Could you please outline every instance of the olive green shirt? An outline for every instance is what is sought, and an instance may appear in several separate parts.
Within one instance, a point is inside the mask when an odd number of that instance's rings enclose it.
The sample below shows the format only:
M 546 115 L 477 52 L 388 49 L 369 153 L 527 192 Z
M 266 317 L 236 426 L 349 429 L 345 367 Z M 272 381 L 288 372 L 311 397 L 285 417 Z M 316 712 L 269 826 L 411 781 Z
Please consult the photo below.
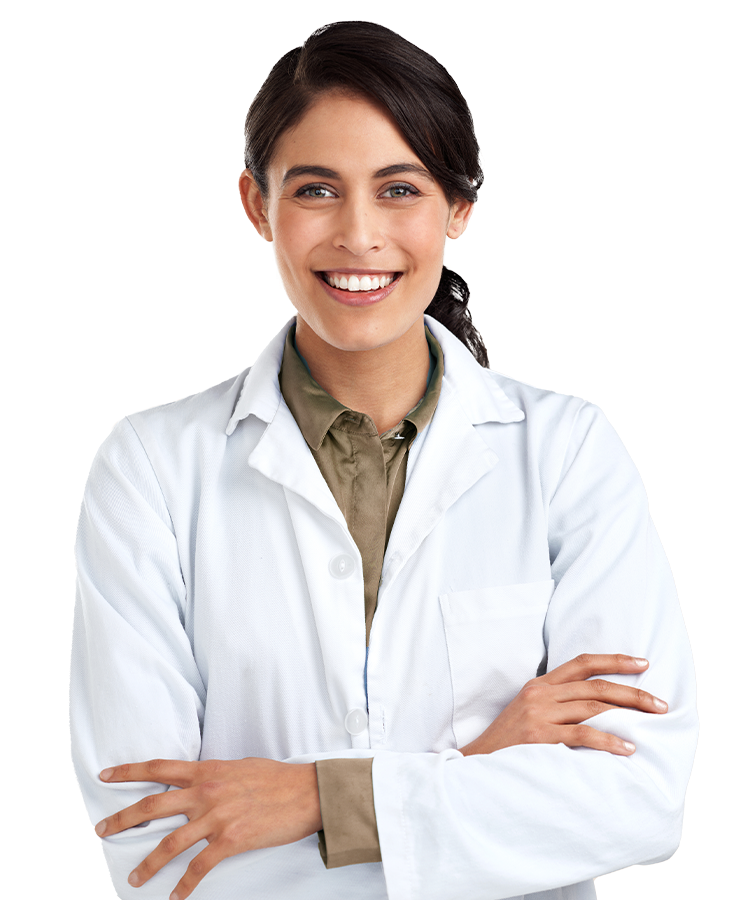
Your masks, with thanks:
M 404 492 L 408 452 L 416 437 L 429 423 L 437 406 L 443 374 L 443 357 L 440 345 L 426 328 L 426 335 L 435 364 L 424 397 L 397 425 L 380 436 L 371 417 L 345 407 L 315 382 L 295 347 L 293 326 L 287 335 L 279 379 L 282 394 L 344 518 L 362 557 L 364 581 L 364 611 L 367 645 L 375 611 L 384 556 L 391 530 Z M 371 777 L 372 759 L 331 759 L 316 762 L 323 828 L 319 834 L 321 855 L 328 868 L 363 862 L 381 861 Z

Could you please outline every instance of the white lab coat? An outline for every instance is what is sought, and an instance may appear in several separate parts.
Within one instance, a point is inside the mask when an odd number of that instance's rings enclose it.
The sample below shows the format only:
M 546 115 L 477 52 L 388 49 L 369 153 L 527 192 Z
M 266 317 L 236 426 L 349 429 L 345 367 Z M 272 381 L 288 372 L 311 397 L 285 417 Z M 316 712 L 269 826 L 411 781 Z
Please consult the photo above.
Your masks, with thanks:
M 295 844 L 245 853 L 221 862 L 194 892 L 195 900 L 336 900 L 494 900 L 516 896 L 578 900 L 594 897 L 593 877 L 631 864 L 665 859 L 677 846 L 696 733 L 692 661 L 670 571 L 652 524 L 642 483 L 618 438 L 597 407 L 578 399 L 532 388 L 481 368 L 458 341 L 430 317 L 425 321 L 444 349 L 445 375 L 435 416 L 410 453 L 406 488 L 387 549 L 371 635 L 368 668 L 369 715 L 364 691 L 365 635 L 361 557 L 280 391 L 277 377 L 287 324 L 249 371 L 202 394 L 130 417 L 118 424 L 97 455 L 85 493 L 77 545 L 79 584 L 73 656 L 71 712 L 74 760 L 92 823 L 162 786 L 100 783 L 96 775 L 104 766 L 159 757 L 196 759 L 256 756 L 295 761 L 373 755 L 374 795 L 383 862 L 325 870 L 314 835 Z M 541 666 L 556 667 L 580 653 L 625 652 L 650 659 L 646 674 L 610 678 L 639 685 L 670 702 L 670 713 L 660 716 L 627 709 L 610 710 L 588 722 L 637 744 L 632 758 L 560 745 L 523 745 L 465 759 L 456 749 L 480 734 Z M 130 888 L 126 876 L 183 817 L 172 817 L 108 838 L 103 845 L 119 897 L 165 900 L 199 846 L 183 854 L 141 889 Z

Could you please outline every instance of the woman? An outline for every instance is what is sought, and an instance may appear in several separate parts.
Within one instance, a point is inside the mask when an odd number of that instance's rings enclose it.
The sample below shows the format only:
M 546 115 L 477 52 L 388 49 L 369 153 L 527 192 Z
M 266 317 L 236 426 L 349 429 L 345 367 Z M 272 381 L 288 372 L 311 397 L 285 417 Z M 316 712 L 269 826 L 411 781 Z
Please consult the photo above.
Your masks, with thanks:
M 528 387 L 488 371 L 483 341 L 470 323 L 465 282 L 442 267 L 445 237 L 458 238 L 467 227 L 482 178 L 470 114 L 456 85 L 436 60 L 385 28 L 367 23 L 340 23 L 321 30 L 277 63 L 247 114 L 246 165 L 239 184 L 244 208 L 260 236 L 273 243 L 284 286 L 297 311 L 251 369 L 203 394 L 123 420 L 99 452 L 87 487 L 78 539 L 79 580 L 71 711 L 76 769 L 120 897 L 422 898 L 594 897 L 593 877 L 630 864 L 667 858 L 676 848 L 696 730 L 690 655 L 667 563 L 651 525 L 641 482 L 611 427 L 590 403 Z

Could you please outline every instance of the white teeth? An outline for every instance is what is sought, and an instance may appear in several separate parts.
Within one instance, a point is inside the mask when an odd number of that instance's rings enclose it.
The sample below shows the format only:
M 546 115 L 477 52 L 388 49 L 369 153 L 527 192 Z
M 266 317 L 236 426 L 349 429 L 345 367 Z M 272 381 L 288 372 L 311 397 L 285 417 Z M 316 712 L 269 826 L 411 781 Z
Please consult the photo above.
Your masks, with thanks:
M 342 276 L 325 274 L 325 281 L 339 289 L 354 292 L 368 291 L 383 288 L 391 283 L 394 279 L 396 275 L 383 275 L 379 276 L 375 275 L 364 275 L 360 277 L 356 275 Z

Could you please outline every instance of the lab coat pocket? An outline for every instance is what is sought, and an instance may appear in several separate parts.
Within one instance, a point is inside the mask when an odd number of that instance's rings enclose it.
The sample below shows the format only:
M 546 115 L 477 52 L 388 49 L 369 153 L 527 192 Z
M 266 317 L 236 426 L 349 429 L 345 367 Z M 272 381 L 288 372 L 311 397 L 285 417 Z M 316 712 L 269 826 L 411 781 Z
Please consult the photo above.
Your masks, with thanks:
M 445 631 L 453 691 L 453 731 L 459 748 L 476 738 L 517 694 L 526 682 L 535 677 L 546 652 L 543 636 L 544 620 L 556 584 L 551 580 L 508 585 L 443 594 L 439 597 Z

